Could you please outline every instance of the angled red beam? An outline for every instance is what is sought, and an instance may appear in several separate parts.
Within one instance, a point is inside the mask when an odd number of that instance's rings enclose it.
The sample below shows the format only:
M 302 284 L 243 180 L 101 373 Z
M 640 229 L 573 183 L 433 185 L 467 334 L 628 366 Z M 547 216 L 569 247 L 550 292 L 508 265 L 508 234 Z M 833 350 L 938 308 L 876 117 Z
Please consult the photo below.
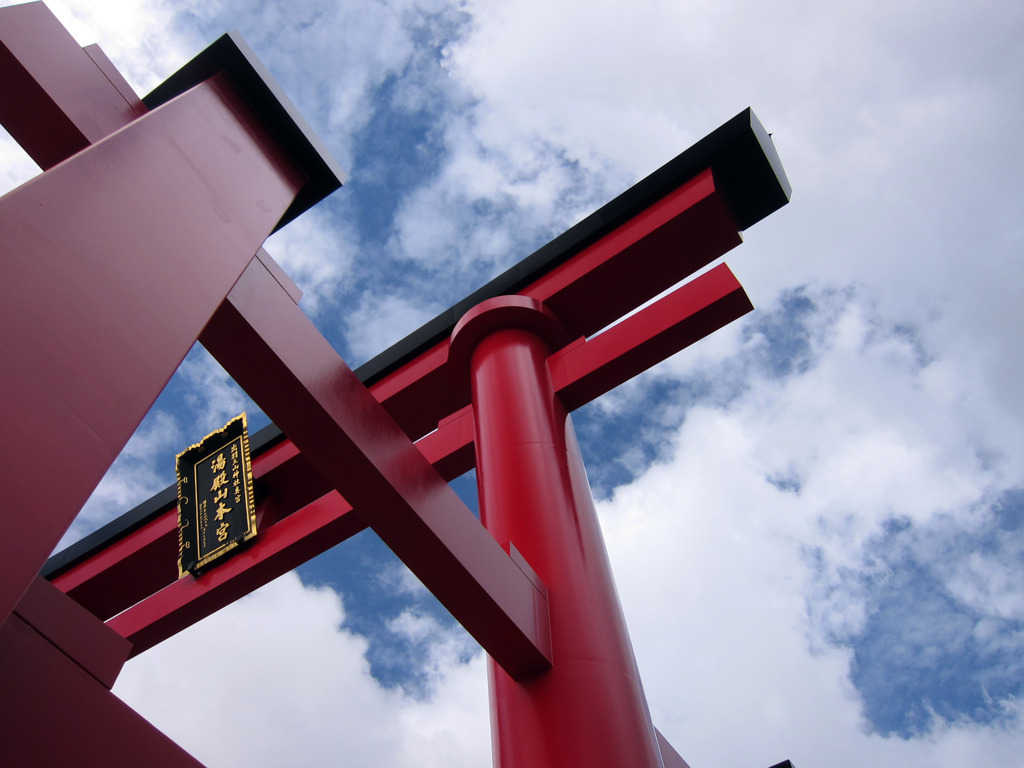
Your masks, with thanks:
M 0 489 L 7 511 L 0 519 L 0 559 L 5 565 L 5 578 L 0 583 L 0 620 L 6 617 L 144 416 L 224 296 L 303 186 L 306 177 L 229 79 L 216 77 L 76 154 L 0 199 L 0 232 L 4 246 L 4 279 L 0 283 L 0 418 L 7 442 L 20 448 L 7 454 Z M 172 299 L 167 312 L 153 313 L 150 292 L 139 288 L 157 285 Z
M 494 540 L 260 262 L 253 259 L 199 339 L 202 343 L 302 452 L 306 459 L 344 498 L 496 661 L 517 679 L 550 666 L 550 641 L 546 624 L 546 594 Z
M 49 582 L 38 576 L 27 591 L 13 613 L 68 656 L 106 688 L 112 687 L 131 649 L 129 643 Z
M 152 596 L 178 579 L 176 563 L 178 542 L 176 501 L 171 498 L 160 513 L 136 529 L 52 578 L 53 584 L 73 598 L 97 617 L 106 620 Z M 274 529 L 275 541 L 296 547 L 305 536 L 316 536 L 318 529 L 290 517 L 310 503 L 316 504 L 334 493 L 319 474 L 311 467 L 291 441 L 284 439 L 252 458 L 253 476 L 261 495 L 266 494 L 257 504 L 260 534 L 247 549 L 249 564 L 277 555 L 276 544 L 262 534 Z M 446 421 L 440 429 L 420 440 L 416 446 L 447 482 L 472 468 L 474 460 L 472 410 L 468 407 Z M 235 576 L 247 579 L 251 591 L 295 566 L 287 566 L 275 573 L 262 568 L 257 575 L 241 569 Z M 346 502 L 329 506 L 337 516 L 344 515 L 352 508 Z M 222 589 L 226 580 L 207 581 L 203 585 Z M 315 516 L 321 526 L 333 525 L 334 519 Z M 353 534 L 365 526 L 360 519 L 360 527 L 350 527 Z M 285 532 L 291 526 L 299 526 L 299 532 Z M 172 634 L 184 628 L 185 624 L 173 629 Z M 148 615 L 159 616 L 159 608 Z
M 554 311 L 575 335 L 590 336 L 727 252 L 742 242 L 735 222 L 710 170 L 704 171 L 518 292 L 542 301 Z M 376 397 L 413 440 L 433 429 L 439 420 L 468 404 L 450 385 L 452 378 L 446 367 L 448 344 L 447 338 L 370 387 Z
M 724 213 L 727 206 L 711 172 L 700 173 L 672 191 L 680 162 L 691 168 L 690 150 L 642 183 L 644 196 L 649 195 L 652 181 L 655 189 L 669 188 L 669 193 L 650 210 L 625 219 L 621 213 L 607 216 L 608 209 L 637 208 L 633 202 L 619 202 L 636 193 L 631 190 L 507 273 L 535 273 L 539 270 L 527 263 L 552 251 L 572 251 L 575 245 L 565 246 L 562 242 L 585 243 L 589 232 L 606 230 L 605 221 L 623 222 L 569 257 L 556 271 L 525 284 L 518 277 L 511 284 L 556 301 L 562 296 L 563 306 L 571 312 L 572 280 L 585 280 L 611 307 L 617 299 L 613 291 L 618 282 L 654 279 L 644 290 L 644 295 L 662 289 L 660 281 L 692 271 L 694 265 L 740 242 L 734 222 Z M 442 428 L 427 435 L 421 448 L 444 477 L 452 478 L 473 467 L 472 418 L 464 406 L 449 417 L 446 413 L 458 408 L 465 398 L 450 383 L 446 367 L 448 343 L 446 339 L 414 357 L 394 373 L 372 382 L 369 390 L 398 420 L 408 435 L 424 434 L 434 427 L 435 412 L 423 406 L 438 404 Z M 706 144 L 720 133 L 753 124 L 756 134 L 759 124 L 747 110 L 700 144 Z M 451 420 L 458 417 L 461 425 L 461 439 L 440 454 L 435 449 L 451 439 Z M 676 253 L 681 247 L 661 231 L 666 229 L 680 239 L 692 235 L 699 247 L 684 249 L 683 257 Z M 631 265 L 617 258 L 616 248 L 624 250 L 645 269 L 632 276 Z M 737 219 L 748 225 L 766 212 L 752 210 L 748 200 L 746 212 Z M 587 277 L 590 270 L 602 276 L 600 280 Z M 714 157 L 714 151 L 702 151 L 701 157 Z M 594 326 L 604 320 L 591 319 Z M 638 298 L 636 294 L 625 305 Z
M 112 82 L 109 62 L 96 45 L 84 50 L 42 2 L 0 8 L 0 121 L 10 134 L 43 169 L 47 169 L 128 124 L 146 111 L 119 73 Z
M 300 489 L 312 495 L 325 486 L 291 441 L 285 440 L 253 458 L 254 478 L 277 502 L 276 517 L 281 520 L 262 532 L 275 532 L 273 541 L 261 534 L 246 553 L 248 565 L 277 557 L 277 567 L 261 566 L 250 573 L 236 564 L 225 578 L 198 580 L 191 586 L 176 586 L 177 531 L 174 507 L 155 520 L 55 578 L 53 582 L 104 620 L 145 599 L 115 625 L 133 638 L 142 638 L 145 616 L 160 627 L 146 630 L 147 637 L 162 639 L 293 567 L 281 547 L 306 545 L 305 538 L 318 536 L 315 526 L 288 517 L 309 497 L 296 495 Z M 549 365 L 556 390 L 570 409 L 578 408 L 751 310 L 751 305 L 737 280 L 724 264 L 684 285 L 586 343 L 581 340 L 552 355 Z M 447 481 L 474 467 L 472 407 L 467 407 L 442 421 L 438 429 L 415 443 L 417 448 Z M 207 600 L 208 610 L 185 609 L 184 603 L 208 589 L 221 591 L 229 597 Z M 344 503 L 329 507 L 335 515 L 344 515 L 351 507 Z M 336 524 L 333 516 L 310 517 L 325 526 Z M 152 594 L 170 583 L 166 594 Z M 330 546 L 341 540 L 330 536 Z
M 83 49 L 109 82 L 111 87 L 115 89 L 128 104 L 134 114 L 140 116 L 149 110 L 132 87 L 98 44 L 83 45 Z M 110 108 L 120 108 L 112 98 Z
M 188 577 L 169 583 L 167 587 L 143 600 L 122 605 L 124 612 L 109 621 L 108 625 L 133 644 L 131 656 L 138 654 L 361 531 L 367 526 L 363 519 L 351 513 L 353 509 L 336 491 L 332 491 L 294 513 L 282 510 L 287 516 L 262 531 L 252 545 L 218 568 L 196 579 Z M 441 429 L 417 442 L 417 447 L 436 467 L 448 462 L 473 464 L 473 424 L 471 407 L 452 417 Z M 160 519 L 174 527 L 166 534 L 167 543 L 177 545 L 176 520 L 169 513 Z M 129 571 L 116 576 L 121 581 L 133 578 Z M 58 577 L 54 582 L 60 587 L 62 577 Z M 282 445 L 293 447 L 289 440 Z M 258 460 L 254 458 L 254 475 Z

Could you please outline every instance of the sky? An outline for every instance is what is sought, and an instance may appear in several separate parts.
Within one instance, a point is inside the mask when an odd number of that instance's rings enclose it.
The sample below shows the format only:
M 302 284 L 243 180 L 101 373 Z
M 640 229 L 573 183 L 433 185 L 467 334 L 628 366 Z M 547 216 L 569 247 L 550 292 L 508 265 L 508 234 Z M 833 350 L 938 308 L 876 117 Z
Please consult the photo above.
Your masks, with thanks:
M 1024 766 L 1024 408 L 1021 404 L 1024 312 L 1024 153 L 1018 136 L 1024 113 L 1024 7 L 1010 0 L 813 2 L 537 0 L 289 0 L 51 0 L 49 5 L 82 45 L 98 42 L 139 93 L 146 93 L 223 32 L 238 28 L 350 177 L 344 188 L 270 238 L 267 248 L 305 292 L 301 306 L 349 364 L 357 366 L 558 234 L 750 105 L 770 132 L 793 187 L 793 202 L 745 232 L 745 242 L 726 259 L 757 307 L 753 313 L 573 414 L 654 722 L 692 768 L 850 766 Z M 209 766 L 482 766 L 491 760 L 483 652 L 371 533 L 364 533 L 126 664 L 114 691 Z M 173 483 L 174 455 L 245 409 L 255 430 L 267 420 L 202 349 L 193 350 L 64 539 L 70 542 Z M 11 189 L 39 171 L 4 134 L 0 143 L 0 186 Z M 455 482 L 460 495 L 473 499 L 473 475 Z M 208 649 L 232 647 L 228 662 Z

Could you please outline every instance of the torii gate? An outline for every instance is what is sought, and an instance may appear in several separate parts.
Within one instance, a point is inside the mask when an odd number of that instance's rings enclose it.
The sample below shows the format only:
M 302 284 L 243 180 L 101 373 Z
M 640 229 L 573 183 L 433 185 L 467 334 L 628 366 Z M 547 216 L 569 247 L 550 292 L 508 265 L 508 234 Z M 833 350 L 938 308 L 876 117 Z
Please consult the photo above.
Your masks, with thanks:
M 228 33 L 141 101 L 96 45 L 81 49 L 41 2 L 0 9 L 0 121 L 45 171 L 0 200 L 0 356 L 0 421 L 5 439 L 0 495 L 0 755 L 24 765 L 200 765 L 109 692 L 124 661 L 368 526 L 381 537 L 489 653 L 494 764 L 503 768 L 686 765 L 651 723 L 568 413 L 752 309 L 742 289 L 724 264 L 636 310 L 741 242 L 739 233 L 789 201 L 790 188 L 768 134 L 748 109 L 640 183 L 353 374 L 297 306 L 299 291 L 260 246 L 268 235 L 340 186 L 343 174 L 241 38 Z M 167 491 L 47 562 L 48 556 L 197 338 L 277 424 L 254 438 L 253 475 L 267 494 L 259 506 L 260 534 L 247 549 L 206 574 L 177 579 L 176 499 Z M 476 465 L 482 520 L 478 521 L 446 483 Z

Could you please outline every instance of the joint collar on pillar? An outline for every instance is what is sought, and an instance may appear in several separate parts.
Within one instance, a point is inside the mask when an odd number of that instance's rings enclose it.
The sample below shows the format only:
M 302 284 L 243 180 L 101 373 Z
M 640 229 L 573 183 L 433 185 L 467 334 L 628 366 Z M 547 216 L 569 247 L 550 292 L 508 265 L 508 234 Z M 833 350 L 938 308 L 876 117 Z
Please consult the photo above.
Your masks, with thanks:
M 451 336 L 448 357 L 448 366 L 457 385 L 468 387 L 468 373 L 473 350 L 483 338 L 497 331 L 514 328 L 530 331 L 546 341 L 554 353 L 573 340 L 561 320 L 543 303 L 530 297 L 519 295 L 502 295 L 485 300 L 468 311 L 456 324 Z

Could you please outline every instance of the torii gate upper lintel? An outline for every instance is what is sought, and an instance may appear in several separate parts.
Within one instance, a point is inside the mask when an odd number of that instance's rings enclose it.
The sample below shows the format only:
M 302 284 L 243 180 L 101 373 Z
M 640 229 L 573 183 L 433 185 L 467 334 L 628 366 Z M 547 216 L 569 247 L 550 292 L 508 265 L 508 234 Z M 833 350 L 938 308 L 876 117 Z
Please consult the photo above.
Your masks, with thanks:
M 601 209 L 353 374 L 297 306 L 298 290 L 260 246 L 267 235 L 337 188 L 345 177 L 237 32 L 225 36 L 140 101 L 96 46 L 81 50 L 40 2 L 0 9 L 0 119 L 47 172 L 0 200 L 0 221 L 12 278 L 0 297 L 7 377 L 0 420 L 16 443 L 33 446 L 14 459 L 0 489 L 13 506 L 0 515 L 0 622 L 0 683 L 0 705 L 2 742 L 41 763 L 90 754 L 95 761 L 182 765 L 196 762 L 108 694 L 125 660 L 370 525 L 486 649 L 492 661 L 492 717 L 496 764 L 508 768 L 578 765 L 686 765 L 650 723 L 607 563 L 567 413 L 752 309 L 740 285 L 722 264 L 595 335 L 740 243 L 739 232 L 788 202 L 790 189 L 770 138 L 748 109 Z M 202 342 L 277 425 L 254 438 L 253 475 L 273 493 L 262 509 L 261 533 L 250 548 L 202 576 L 177 579 L 174 496 L 165 493 L 56 556 L 34 575 L 195 339 Z M 479 467 L 483 528 L 445 483 L 475 465 Z M 183 298 L 212 269 L 203 289 L 151 322 L 140 284 Z M 55 482 L 43 462 L 57 440 L 74 480 Z M 43 735 L 58 700 L 68 724 L 61 744 Z M 118 365 L 131 367 L 131 387 L 119 386 L 108 373 Z M 588 541 L 586 556 L 575 559 L 558 539 Z M 21 700 L 45 682 L 70 692 Z M 526 456 L 515 448 L 524 429 L 537 452 Z M 80 423 L 70 440 L 60 432 L 70 415 Z M 112 746 L 102 734 L 116 725 L 120 741 Z M 584 522 L 568 535 L 564 520 Z

